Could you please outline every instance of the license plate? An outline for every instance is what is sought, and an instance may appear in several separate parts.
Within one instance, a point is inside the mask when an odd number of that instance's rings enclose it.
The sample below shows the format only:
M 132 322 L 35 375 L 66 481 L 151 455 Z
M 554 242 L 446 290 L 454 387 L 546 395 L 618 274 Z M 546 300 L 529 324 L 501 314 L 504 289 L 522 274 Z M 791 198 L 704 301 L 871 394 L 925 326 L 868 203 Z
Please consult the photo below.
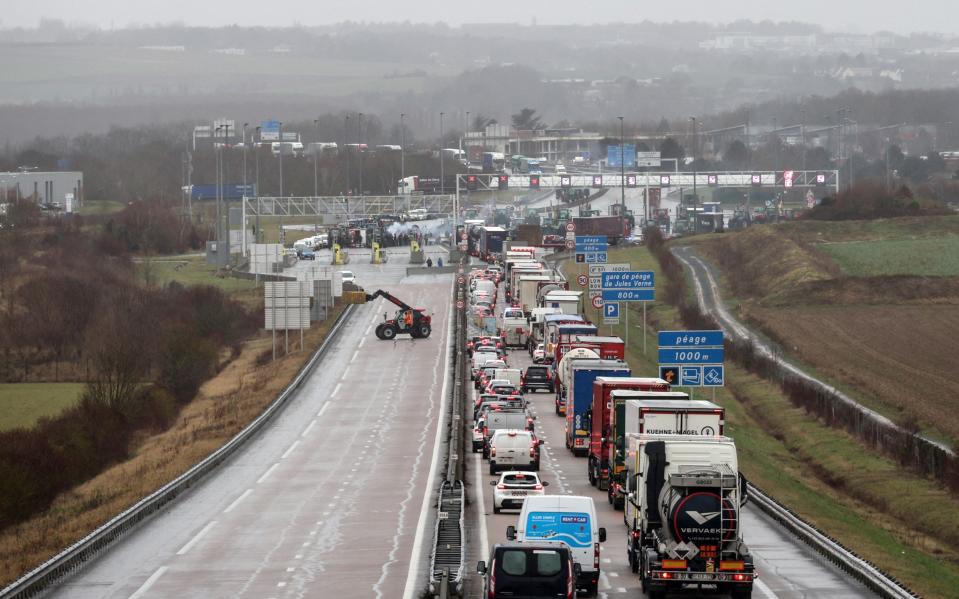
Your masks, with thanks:
M 523 496 L 527 495 L 527 492 L 525 491 L 512 491 L 511 494 L 513 496 Z
M 693 580 L 713 580 L 713 575 L 706 573 L 692 573 L 689 577 Z

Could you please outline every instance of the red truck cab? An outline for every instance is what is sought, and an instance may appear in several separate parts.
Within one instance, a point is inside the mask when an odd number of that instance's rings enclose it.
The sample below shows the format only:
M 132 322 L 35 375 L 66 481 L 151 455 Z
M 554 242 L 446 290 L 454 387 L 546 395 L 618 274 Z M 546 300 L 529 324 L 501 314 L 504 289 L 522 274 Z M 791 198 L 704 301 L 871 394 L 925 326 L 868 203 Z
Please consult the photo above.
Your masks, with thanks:
M 615 431 L 610 431 L 613 408 L 611 394 L 613 390 L 629 390 L 666 392 L 670 391 L 670 384 L 663 379 L 651 377 L 598 377 L 593 384 L 593 400 L 591 416 L 591 431 L 588 455 L 588 476 L 590 483 L 602 490 L 607 490 L 611 479 L 614 479 L 623 472 L 625 465 L 612 463 L 611 453 L 615 443 Z
M 571 348 L 582 347 L 595 351 L 599 354 L 601 359 L 616 360 L 626 360 L 625 351 L 625 343 L 620 337 L 606 337 L 591 335 L 579 335 L 574 337 Z

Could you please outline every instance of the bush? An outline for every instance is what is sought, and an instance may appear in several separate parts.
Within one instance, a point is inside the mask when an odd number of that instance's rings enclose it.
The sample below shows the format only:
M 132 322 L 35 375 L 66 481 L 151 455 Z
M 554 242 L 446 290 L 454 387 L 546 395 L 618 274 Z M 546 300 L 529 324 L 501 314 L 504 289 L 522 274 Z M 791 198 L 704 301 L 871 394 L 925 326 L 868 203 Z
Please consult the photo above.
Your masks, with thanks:
M 161 341 L 158 358 L 159 366 L 157 384 L 172 395 L 178 403 L 187 403 L 193 398 L 202 383 L 215 372 L 217 357 L 217 347 L 211 340 L 200 337 L 196 331 L 188 326 L 180 325 L 167 332 Z
M 893 194 L 883 185 L 874 181 L 867 181 L 858 184 L 833 198 L 824 198 L 820 204 L 805 214 L 804 218 L 829 221 L 848 220 L 868 220 L 912 216 L 926 216 L 951 214 L 951 212 L 936 202 L 914 198 L 910 187 L 902 186 Z

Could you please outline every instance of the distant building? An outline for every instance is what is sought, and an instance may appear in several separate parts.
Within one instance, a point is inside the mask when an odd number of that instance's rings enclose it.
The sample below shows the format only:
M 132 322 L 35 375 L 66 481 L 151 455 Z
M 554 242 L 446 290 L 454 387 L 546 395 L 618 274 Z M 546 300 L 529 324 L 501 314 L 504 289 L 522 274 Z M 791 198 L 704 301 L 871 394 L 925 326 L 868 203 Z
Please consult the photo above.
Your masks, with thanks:
M 83 173 L 78 171 L 45 172 L 31 171 L 21 172 L 0 172 L 0 194 L 4 201 L 12 197 L 32 200 L 40 204 L 57 204 L 65 208 L 69 197 L 75 206 L 82 205 L 84 197 Z

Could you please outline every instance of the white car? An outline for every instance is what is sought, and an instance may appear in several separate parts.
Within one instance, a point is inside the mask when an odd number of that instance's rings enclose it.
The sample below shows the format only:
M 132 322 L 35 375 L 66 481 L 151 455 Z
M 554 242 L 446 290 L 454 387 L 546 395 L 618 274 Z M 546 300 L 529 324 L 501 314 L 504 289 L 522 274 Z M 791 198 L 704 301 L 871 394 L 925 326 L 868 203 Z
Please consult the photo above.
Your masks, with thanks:
M 490 481 L 490 485 L 494 486 L 493 497 L 493 513 L 499 513 L 503 509 L 521 509 L 526 498 L 532 496 L 541 496 L 545 494 L 544 488 L 550 483 L 540 480 L 537 473 L 526 471 L 508 471 L 501 473 L 499 480 Z
M 534 350 L 532 355 L 532 359 L 534 364 L 538 364 L 542 363 L 545 359 L 545 349 L 544 344 L 540 343 Z
M 342 281 L 344 283 L 355 283 L 355 276 L 353 272 L 348 270 L 343 270 L 345 271 L 341 271 Z

